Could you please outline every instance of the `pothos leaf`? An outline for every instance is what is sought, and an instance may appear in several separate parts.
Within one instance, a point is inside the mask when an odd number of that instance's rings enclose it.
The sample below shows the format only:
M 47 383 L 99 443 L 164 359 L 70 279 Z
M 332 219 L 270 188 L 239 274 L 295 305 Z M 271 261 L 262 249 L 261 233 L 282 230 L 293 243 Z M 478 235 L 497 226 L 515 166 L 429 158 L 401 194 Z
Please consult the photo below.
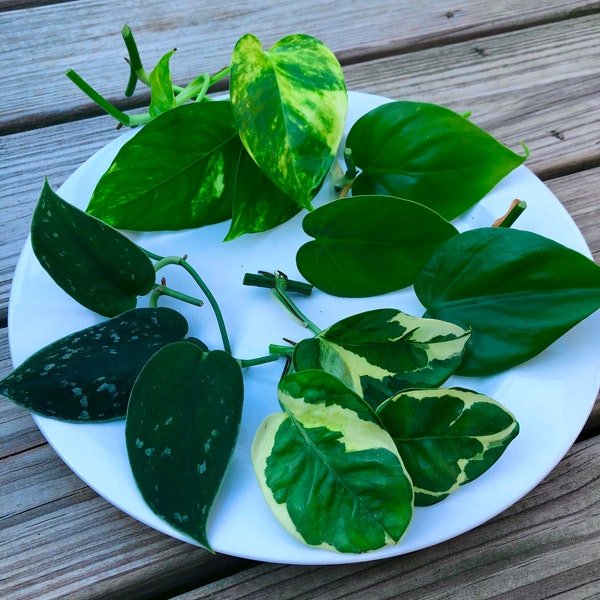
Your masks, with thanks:
M 240 364 L 229 354 L 220 350 L 205 353 L 198 345 L 184 341 L 168 345 L 155 354 L 141 372 L 133 388 L 127 413 L 125 433 L 128 454 L 134 477 L 144 499 L 156 514 L 175 528 L 189 535 L 206 548 L 211 550 L 206 530 L 209 515 L 234 449 L 241 419 L 243 396 L 243 384 Z
M 139 247 L 118 231 L 94 217 L 89 215 L 60 198 L 52 189 L 46 180 L 32 218 L 31 229 L 31 241 L 34 253 L 42 266 L 61 288 L 83 306 L 104 316 L 110 317 L 135 307 L 138 296 L 150 292 L 155 281 L 155 272 L 151 261 Z
M 335 377 L 322 371 L 309 370 L 288 375 L 281 380 L 278 389 L 279 399 L 284 412 L 267 417 L 257 431 L 252 447 L 252 460 L 258 480 L 267 501 L 274 514 L 291 533 L 308 544 L 346 552 L 365 552 L 398 542 L 408 526 L 413 513 L 413 492 L 411 483 L 391 438 L 381 426 L 375 414 L 362 399 Z
M 311 200 L 318 190 L 334 159 L 343 133 L 347 107 L 347 96 L 342 69 L 332 52 L 317 39 L 304 35 L 291 35 L 282 39 L 265 52 L 256 36 L 247 34 L 237 42 L 232 55 L 230 90 L 234 113 L 242 141 L 252 157 L 273 183 L 304 208 L 311 208 Z
M 336 376 L 365 399 L 374 408 L 398 391 L 411 387 L 436 387 L 442 384 L 456 369 L 460 363 L 470 332 L 453 324 L 437 320 L 414 317 L 395 309 L 377 309 L 346 318 L 324 330 L 313 338 L 302 340 L 295 346 L 293 354 L 294 368 L 299 371 L 314 368 L 326 371 Z
M 125 417 L 130 391 L 137 376 L 148 359 L 158 350 L 167 344 L 183 339 L 188 329 L 187 320 L 177 312 L 168 308 L 141 308 L 129 311 L 111 319 L 68 335 L 46 346 L 31 356 L 0 382 L 0 393 L 21 406 L 36 413 L 61 420 L 86 422 L 110 420 Z
M 161 58 L 149 75 L 151 90 L 151 99 L 149 107 L 149 113 L 151 117 L 155 117 L 162 113 L 174 108 L 176 105 L 171 78 L 169 61 L 175 50 L 171 50 Z
M 396 445 L 415 488 L 415 505 L 424 506 L 439 502 L 461 486 L 480 476 L 495 463 L 518 433 L 519 426 L 514 416 L 491 398 L 469 390 L 458 388 L 429 390 L 410 390 L 401 392 L 383 403 L 378 409 L 378 413 Z

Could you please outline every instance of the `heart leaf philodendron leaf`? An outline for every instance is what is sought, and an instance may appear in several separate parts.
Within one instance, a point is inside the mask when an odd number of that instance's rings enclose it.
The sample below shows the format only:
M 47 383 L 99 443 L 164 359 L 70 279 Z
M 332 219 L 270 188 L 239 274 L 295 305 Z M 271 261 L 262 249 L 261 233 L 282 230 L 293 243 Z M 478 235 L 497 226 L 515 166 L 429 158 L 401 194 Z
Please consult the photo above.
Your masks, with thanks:
M 346 145 L 351 151 L 356 166 L 362 170 L 353 186 L 353 194 L 386 194 L 412 200 L 430 207 L 448 220 L 455 218 L 479 201 L 502 179 L 526 159 L 516 154 L 465 118 L 442 106 L 418 102 L 400 101 L 388 103 L 374 109 L 359 119 L 350 130 Z
M 320 41 L 305 35 L 291 35 L 282 39 L 265 52 L 256 36 L 248 34 L 239 39 L 232 54 L 230 90 L 233 110 L 243 144 L 267 177 L 283 192 L 304 208 L 310 209 L 312 199 L 320 187 L 333 162 L 343 134 L 348 102 L 343 72 L 334 54 Z
M 234 449 L 241 419 L 243 398 L 243 383 L 240 365 L 231 355 L 221 350 L 216 350 L 206 353 L 196 344 L 185 341 L 168 345 L 155 354 L 143 369 L 133 387 L 127 414 L 125 433 L 127 450 L 133 474 L 140 492 L 151 509 L 160 517 L 175 528 L 190 536 L 207 549 L 211 550 L 206 530 L 209 515 Z
M 175 50 L 171 50 L 161 58 L 149 76 L 151 91 L 151 99 L 149 107 L 149 113 L 152 118 L 156 117 L 160 114 L 174 108 L 176 104 L 171 77 L 169 61 Z
M 414 485 L 416 506 L 426 506 L 441 501 L 458 488 L 480 476 L 495 463 L 518 433 L 519 426 L 514 416 L 491 398 L 469 390 L 458 388 L 428 390 L 409 390 L 401 392 L 384 402 L 377 411 L 396 445 Z
M 112 317 L 136 306 L 138 296 L 150 292 L 155 281 L 155 272 L 151 261 L 139 247 L 118 231 L 96 218 L 89 215 L 60 198 L 46 180 L 33 215 L 31 226 L 31 242 L 35 256 L 57 285 L 82 305 L 104 316 Z
M 309 370 L 287 375 L 279 382 L 278 393 L 283 412 L 272 414 L 263 421 L 256 434 L 252 447 L 252 462 L 264 495 L 274 514 L 289 532 L 307 544 L 344 552 L 366 552 L 397 543 L 407 528 L 413 514 L 413 492 L 412 485 L 392 440 L 368 405 L 337 378 L 323 371 Z
M 293 362 L 295 370 L 320 369 L 335 375 L 360 395 L 374 408 L 398 391 L 415 387 L 428 388 L 440 386 L 456 369 L 460 363 L 470 332 L 453 324 L 431 319 L 424 319 L 411 316 L 394 309 L 377 309 L 343 319 L 313 337 L 302 340 L 294 347 Z
M 223 221 L 231 217 L 232 200 L 241 145 L 229 101 L 213 101 L 186 104 L 164 112 L 143 127 L 120 149 L 108 170 L 98 182 L 87 209 L 89 213 L 116 227 L 125 229 L 147 231 L 174 230 L 197 227 Z
M 133 383 L 147 360 L 163 346 L 183 339 L 188 329 L 187 320 L 177 312 L 168 308 L 138 308 L 66 336 L 44 347 L 32 355 L 7 376 L 0 381 L 0 393 L 19 405 L 38 414 L 62 420 L 86 422 L 113 420 L 124 417 Z
M 584 255 L 538 234 L 509 228 L 481 228 L 462 233 L 441 246 L 422 269 L 415 282 L 415 293 L 427 310 L 424 316 L 453 322 L 472 331 L 463 361 L 457 372 L 464 375 L 488 375 L 510 368 L 537 355 L 579 322 L 600 308 L 600 267 Z
M 432 210 L 415 202 L 387 196 L 372 195 L 344 198 L 318 208 L 303 218 L 303 230 L 314 239 L 301 246 L 297 253 L 296 260 L 299 271 L 311 284 L 325 292 L 336 296 L 355 297 L 373 296 L 401 289 L 412 284 L 420 268 L 441 244 L 458 233 L 455 227 Z

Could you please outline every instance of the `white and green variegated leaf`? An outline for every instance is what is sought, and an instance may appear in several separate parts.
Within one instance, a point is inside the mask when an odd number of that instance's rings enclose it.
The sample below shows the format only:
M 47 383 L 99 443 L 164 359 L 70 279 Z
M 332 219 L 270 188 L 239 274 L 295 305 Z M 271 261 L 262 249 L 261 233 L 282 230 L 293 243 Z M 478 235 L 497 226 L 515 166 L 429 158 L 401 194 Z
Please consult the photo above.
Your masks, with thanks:
M 461 361 L 470 332 L 454 324 L 438 320 L 413 317 L 395 309 L 377 309 L 346 318 L 326 329 L 313 338 L 302 340 L 295 348 L 293 356 L 295 369 L 299 371 L 312 368 L 320 369 L 335 375 L 375 407 L 395 393 L 408 388 L 428 388 L 440 386 L 457 368 Z
M 355 553 L 366 552 L 397 543 L 407 528 L 413 514 L 413 492 L 412 485 L 392 439 L 381 425 L 374 411 L 356 394 L 335 377 L 323 371 L 310 370 L 287 375 L 281 380 L 278 391 L 282 412 L 268 416 L 258 430 L 252 446 L 252 460 L 257 477 L 265 497 L 274 514 L 291 533 L 306 544 L 340 552 Z
M 238 41 L 232 54 L 230 92 L 233 109 L 243 143 L 254 160 L 273 183 L 302 207 L 310 209 L 312 199 L 320 187 L 333 162 L 343 134 L 348 102 L 343 72 L 334 54 L 321 41 L 306 35 L 291 35 L 282 39 L 267 51 L 263 50 L 260 42 L 255 36 L 247 34 Z
M 415 504 L 422 506 L 433 504 L 445 498 L 459 487 L 479 477 L 495 463 L 518 433 L 520 427 L 514 416 L 494 400 L 480 393 L 460 388 L 429 390 L 410 390 L 399 393 L 382 404 L 377 411 L 387 429 L 394 440 L 404 463 L 412 479 L 415 490 Z

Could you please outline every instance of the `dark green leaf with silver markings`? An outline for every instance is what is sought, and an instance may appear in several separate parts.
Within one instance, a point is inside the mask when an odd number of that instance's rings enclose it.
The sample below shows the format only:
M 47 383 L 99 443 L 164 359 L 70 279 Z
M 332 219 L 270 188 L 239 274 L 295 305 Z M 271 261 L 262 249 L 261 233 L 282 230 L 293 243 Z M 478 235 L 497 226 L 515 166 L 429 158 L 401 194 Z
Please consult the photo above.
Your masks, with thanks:
M 393 442 L 372 409 L 337 378 L 323 371 L 309 370 L 284 376 L 278 387 L 279 400 L 284 412 L 269 415 L 258 429 L 252 447 L 252 460 L 258 480 L 270 508 L 287 530 L 306 544 L 344 552 L 366 552 L 397 543 L 407 528 L 413 514 L 413 488 Z
M 377 309 L 346 318 L 329 327 L 314 337 L 302 340 L 295 347 L 293 355 L 294 366 L 297 371 L 313 368 L 321 369 L 335 375 L 364 398 L 374 408 L 398 391 L 411 387 L 431 388 L 441 385 L 456 369 L 460 363 L 470 332 L 454 324 L 442 321 L 415 317 L 394 309 Z
M 180 313 L 168 308 L 141 308 L 125 312 L 121 315 L 66 336 L 46 346 L 31 356 L 0 382 L 0 393 L 26 409 L 45 416 L 62 420 L 87 422 L 112 420 L 125 417 L 130 391 L 137 376 L 148 359 L 158 350 L 167 344 L 183 339 L 188 329 L 187 321 Z
M 519 431 L 519 426 L 514 416 L 499 404 L 485 395 L 461 388 L 429 390 L 408 390 L 395 395 L 379 407 L 378 413 L 387 429 L 394 440 L 415 488 L 415 504 L 421 506 L 431 505 L 442 500 L 461 486 L 477 478 L 491 467 L 500 457 Z
M 156 514 L 175 528 L 192 537 L 205 548 L 211 550 L 206 530 L 207 521 L 235 446 L 242 414 L 243 392 L 242 372 L 238 362 L 228 353 L 218 350 L 206 353 L 198 345 L 184 341 L 168 345 L 155 354 L 143 369 L 134 385 L 127 414 L 125 434 L 130 463 L 136 482 L 145 501 Z

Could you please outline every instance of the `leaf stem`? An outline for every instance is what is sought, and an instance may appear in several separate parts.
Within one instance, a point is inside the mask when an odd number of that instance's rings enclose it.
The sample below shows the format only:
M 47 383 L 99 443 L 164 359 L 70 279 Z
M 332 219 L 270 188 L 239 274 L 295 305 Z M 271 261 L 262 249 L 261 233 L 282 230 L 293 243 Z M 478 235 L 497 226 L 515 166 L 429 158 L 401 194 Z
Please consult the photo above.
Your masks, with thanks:
M 516 199 L 512 201 L 512 202 L 506 214 L 499 218 L 495 220 L 491 227 L 500 227 L 507 228 L 512 226 L 519 216 L 523 213 L 527 206 L 526 202 L 522 200 Z
M 268 355 L 251 359 L 238 359 L 241 367 L 244 368 L 264 364 L 277 361 L 281 358 L 281 354 L 273 353 Z
M 191 82 L 176 95 L 176 105 L 179 106 L 193 98 L 200 102 L 205 96 L 210 84 L 210 77 L 208 73 L 204 73 Z
M 287 293 L 287 286 L 289 281 L 286 275 L 279 271 L 274 272 L 275 282 L 275 286 L 271 291 L 273 296 L 286 310 L 289 314 L 297 323 L 313 332 L 311 333 L 318 334 L 322 330 L 303 314 Z
M 201 307 L 205 304 L 202 300 L 188 295 L 168 287 L 164 282 L 160 284 L 154 284 L 154 287 L 149 299 L 150 306 L 156 307 L 157 305 L 158 298 L 163 295 L 171 297 L 195 306 Z

